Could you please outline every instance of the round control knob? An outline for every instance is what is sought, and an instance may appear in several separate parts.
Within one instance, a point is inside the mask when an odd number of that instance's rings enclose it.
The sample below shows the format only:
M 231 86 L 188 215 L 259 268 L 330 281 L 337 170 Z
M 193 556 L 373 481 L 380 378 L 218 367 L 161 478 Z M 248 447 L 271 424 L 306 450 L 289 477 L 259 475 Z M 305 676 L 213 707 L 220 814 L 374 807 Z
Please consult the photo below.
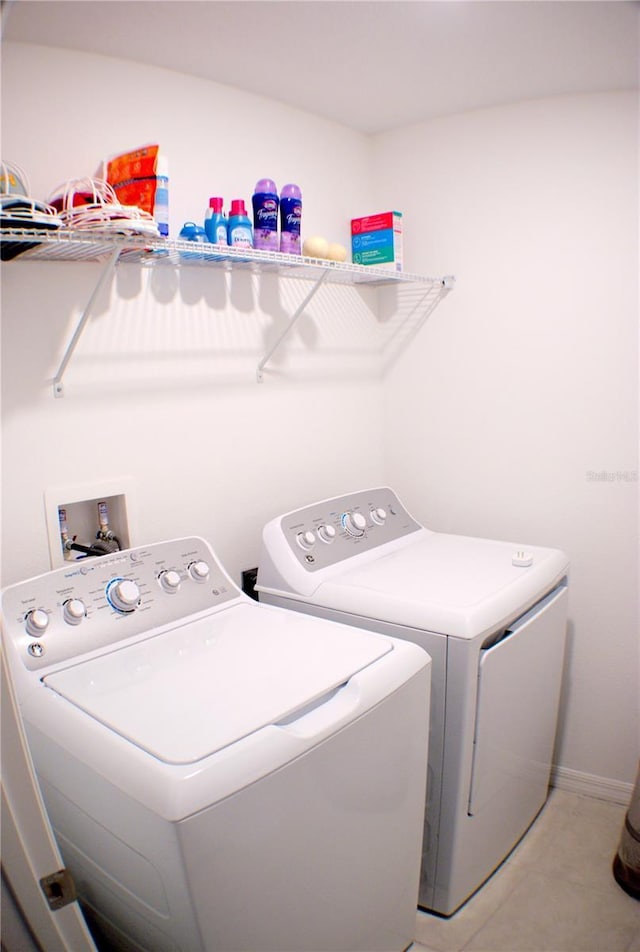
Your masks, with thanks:
M 379 525 L 383 525 L 386 520 L 387 516 L 387 512 L 382 508 L 378 507 L 370 509 L 370 516 L 373 522 Z
M 315 536 L 313 532 L 309 530 L 298 533 L 297 538 L 297 542 L 300 547 L 306 550 L 308 550 L 312 548 L 315 542 Z
M 205 561 L 199 560 L 190 564 L 188 568 L 189 573 L 192 579 L 199 582 L 204 582 L 208 579 L 210 571 L 209 565 Z
M 66 600 L 63 606 L 63 616 L 64 620 L 67 624 L 74 625 L 80 624 L 85 617 L 86 613 L 86 608 L 82 600 L 75 598 Z
M 366 526 L 366 519 L 360 512 L 345 512 L 342 516 L 342 523 L 347 532 L 353 536 L 363 536 Z
M 181 581 L 179 573 L 174 570 L 167 570 L 160 573 L 159 580 L 161 586 L 163 590 L 169 593 L 174 593 L 178 591 Z
M 333 525 L 328 525 L 326 524 L 319 527 L 318 532 L 320 539 L 326 543 L 332 543 L 336 537 L 336 530 Z
M 26 619 L 26 630 L 29 635 L 33 637 L 41 637 L 45 632 L 49 623 L 49 617 L 46 611 L 39 609 L 34 609 L 27 614 Z
M 137 583 L 132 580 L 126 579 L 115 579 L 108 585 L 107 594 L 108 599 L 114 608 L 121 612 L 133 612 L 138 605 L 140 597 L 140 591 Z

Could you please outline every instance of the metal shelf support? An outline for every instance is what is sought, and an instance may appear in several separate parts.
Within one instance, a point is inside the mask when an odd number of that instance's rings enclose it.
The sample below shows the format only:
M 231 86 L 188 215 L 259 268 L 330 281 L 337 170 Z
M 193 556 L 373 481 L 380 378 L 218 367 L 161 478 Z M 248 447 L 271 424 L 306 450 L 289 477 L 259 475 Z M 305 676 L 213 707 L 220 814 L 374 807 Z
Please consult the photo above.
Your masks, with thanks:
M 53 380 L 54 397 L 59 398 L 65 395 L 62 381 L 66 368 L 80 339 L 91 314 L 93 305 L 100 292 L 112 275 L 120 255 L 120 249 L 118 248 L 113 251 L 106 264 L 83 312 L 68 345 L 58 370 Z
M 414 329 L 415 333 L 442 298 L 455 286 L 455 277 L 450 275 L 438 278 L 390 270 L 379 270 L 365 266 L 295 255 L 202 244 L 195 246 L 192 242 L 137 235 L 67 229 L 45 232 L 21 227 L 3 230 L 0 239 L 14 245 L 25 244 L 19 259 L 42 260 L 105 261 L 102 272 L 72 335 L 53 381 L 54 397 L 59 398 L 64 395 L 63 377 L 87 324 L 98 296 L 112 276 L 118 261 L 156 267 L 213 267 L 224 272 L 236 269 L 257 274 L 275 274 L 287 278 L 299 278 L 312 282 L 311 289 L 289 319 L 288 323 L 257 366 L 257 382 L 263 382 L 265 368 L 275 352 L 289 334 L 323 283 L 356 287 L 412 286 L 426 289 L 409 317 L 422 307 L 422 317 Z M 400 347 L 403 343 L 400 332 L 395 332 Z
M 264 377 L 264 370 L 265 366 L 288 334 L 290 333 L 293 327 L 304 311 L 329 273 L 329 270 L 324 270 L 316 281 L 307 295 L 295 311 L 291 317 L 288 324 L 278 337 L 267 353 L 259 363 L 257 370 L 257 381 L 262 384 Z

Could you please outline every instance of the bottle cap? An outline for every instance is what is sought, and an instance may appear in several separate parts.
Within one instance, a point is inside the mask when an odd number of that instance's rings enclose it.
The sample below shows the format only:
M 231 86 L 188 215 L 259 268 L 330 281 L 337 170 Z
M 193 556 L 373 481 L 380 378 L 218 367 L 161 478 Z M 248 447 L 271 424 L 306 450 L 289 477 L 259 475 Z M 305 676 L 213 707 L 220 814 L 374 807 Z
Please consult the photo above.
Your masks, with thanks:
M 283 186 L 281 193 L 281 197 L 288 198 L 292 198 L 301 199 L 301 191 L 298 185 L 294 184 L 287 184 Z
M 223 208 L 223 197 L 210 197 L 209 202 L 209 206 L 213 211 L 217 213 L 221 213 Z
M 243 199 L 233 199 L 231 203 L 231 209 L 230 216 L 241 215 L 246 215 L 246 211 L 245 204 Z
M 277 195 L 277 188 L 275 182 L 270 179 L 266 178 L 258 181 L 255 186 L 254 193 L 272 193 Z

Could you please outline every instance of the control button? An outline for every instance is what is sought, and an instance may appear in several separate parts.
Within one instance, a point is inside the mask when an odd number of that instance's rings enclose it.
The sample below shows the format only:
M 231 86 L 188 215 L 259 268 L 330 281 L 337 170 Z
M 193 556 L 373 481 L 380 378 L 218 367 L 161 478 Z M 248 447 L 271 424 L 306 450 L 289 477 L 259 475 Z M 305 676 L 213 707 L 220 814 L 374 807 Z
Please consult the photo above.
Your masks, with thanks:
M 208 579 L 210 572 L 209 566 L 205 561 L 199 560 L 191 563 L 187 568 L 192 579 L 199 582 L 204 582 Z
M 328 543 L 333 542 L 336 537 L 336 531 L 333 525 L 328 525 L 326 524 L 319 527 L 318 531 L 318 535 L 323 542 Z
M 33 637 L 38 637 L 44 634 L 49 624 L 49 617 L 47 612 L 41 609 L 34 609 L 27 614 L 26 619 L 26 630 L 29 635 Z
M 161 586 L 163 590 L 169 593 L 173 593 L 177 592 L 180 586 L 181 582 L 180 576 L 178 572 L 174 570 L 167 570 L 162 572 L 161 572 L 158 578 Z
M 377 507 L 379 508 L 372 508 L 370 511 L 370 516 L 373 523 L 380 525 L 384 524 L 386 520 L 387 516 L 387 512 L 383 508 Z
M 112 606 L 118 611 L 128 613 L 133 612 L 137 608 L 140 597 L 140 591 L 137 583 L 129 579 L 116 578 L 111 581 L 107 588 L 107 597 Z
M 298 533 L 296 539 L 297 542 L 300 547 L 307 550 L 311 549 L 315 543 L 316 538 L 313 532 L 309 530 Z
M 345 512 L 342 516 L 342 525 L 351 536 L 359 537 L 363 535 L 367 525 L 365 517 L 360 512 Z
M 86 607 L 82 600 L 75 598 L 71 598 L 64 602 L 63 609 L 63 617 L 65 622 L 71 625 L 79 625 L 86 616 Z
M 45 647 L 38 642 L 34 642 L 28 645 L 28 652 L 31 656 L 35 658 L 39 658 L 43 656 L 45 652 Z

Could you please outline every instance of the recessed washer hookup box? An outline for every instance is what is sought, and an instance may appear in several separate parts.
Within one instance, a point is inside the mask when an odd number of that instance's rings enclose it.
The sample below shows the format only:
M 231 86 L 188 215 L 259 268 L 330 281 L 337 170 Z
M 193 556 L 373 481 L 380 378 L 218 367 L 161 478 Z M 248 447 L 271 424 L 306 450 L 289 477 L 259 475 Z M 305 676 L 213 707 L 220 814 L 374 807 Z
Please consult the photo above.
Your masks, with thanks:
M 383 266 L 388 268 L 391 264 L 397 272 L 402 270 L 402 213 L 395 211 L 390 211 L 360 218 L 352 219 L 351 224 L 352 246 L 352 263 L 370 266 Z

